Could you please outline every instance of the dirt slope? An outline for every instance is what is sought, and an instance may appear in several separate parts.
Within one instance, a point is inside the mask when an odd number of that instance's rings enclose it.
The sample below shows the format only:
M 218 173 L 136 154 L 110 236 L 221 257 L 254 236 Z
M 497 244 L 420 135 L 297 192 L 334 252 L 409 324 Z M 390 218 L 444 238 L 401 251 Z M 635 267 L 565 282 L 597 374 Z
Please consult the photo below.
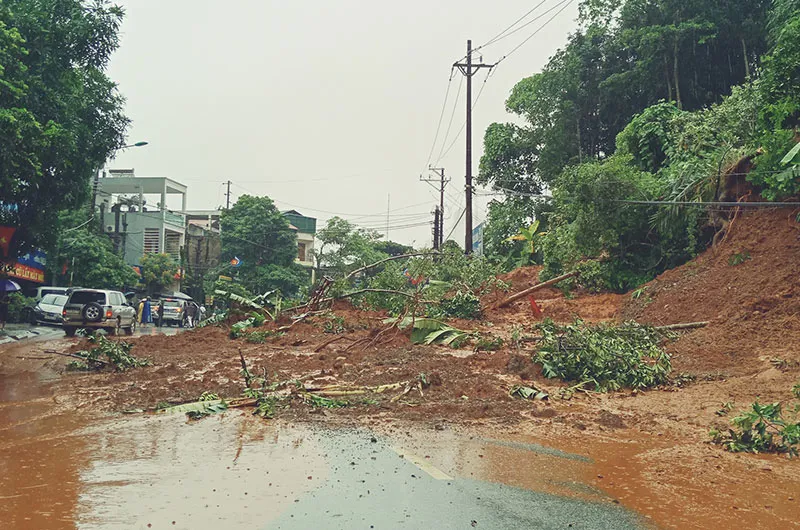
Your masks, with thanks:
M 759 373 L 770 359 L 781 359 L 790 363 L 800 361 L 800 225 L 796 220 L 797 210 L 776 209 L 742 213 L 736 220 L 726 239 L 716 247 L 705 252 L 695 260 L 663 274 L 648 285 L 636 301 L 629 297 L 623 310 L 623 317 L 655 324 L 666 324 L 695 321 L 711 321 L 711 326 L 684 336 L 670 347 L 676 370 L 699 374 L 717 372 L 733 375 Z

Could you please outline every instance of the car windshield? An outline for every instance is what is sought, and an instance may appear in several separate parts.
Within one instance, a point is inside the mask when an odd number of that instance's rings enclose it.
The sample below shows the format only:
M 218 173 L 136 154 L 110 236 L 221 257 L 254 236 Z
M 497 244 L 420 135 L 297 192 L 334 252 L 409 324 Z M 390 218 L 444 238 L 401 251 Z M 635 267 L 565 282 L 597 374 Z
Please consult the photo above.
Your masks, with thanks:
M 43 304 L 61 306 L 65 305 L 68 297 L 66 295 L 52 294 L 48 294 L 42 298 L 40 303 Z
M 105 293 L 101 292 L 89 291 L 76 291 L 78 292 L 73 292 L 70 299 L 70 303 L 75 304 L 86 304 L 91 302 L 95 302 L 101 304 L 105 304 Z

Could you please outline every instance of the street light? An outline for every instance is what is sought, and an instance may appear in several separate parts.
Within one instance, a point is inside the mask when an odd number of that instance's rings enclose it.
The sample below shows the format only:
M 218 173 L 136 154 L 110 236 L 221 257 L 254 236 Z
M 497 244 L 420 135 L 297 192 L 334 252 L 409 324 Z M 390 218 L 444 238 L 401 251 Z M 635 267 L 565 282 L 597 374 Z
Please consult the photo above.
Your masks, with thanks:
M 125 149 L 133 147 L 140 147 L 145 146 L 149 144 L 149 142 L 145 141 L 141 141 L 139 142 L 121 147 L 119 150 Z

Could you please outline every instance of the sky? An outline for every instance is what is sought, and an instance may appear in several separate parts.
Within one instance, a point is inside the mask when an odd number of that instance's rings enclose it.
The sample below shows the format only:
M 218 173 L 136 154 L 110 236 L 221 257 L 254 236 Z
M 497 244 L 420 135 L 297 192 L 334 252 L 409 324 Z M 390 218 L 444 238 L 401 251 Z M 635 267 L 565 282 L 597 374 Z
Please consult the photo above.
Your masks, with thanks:
M 225 182 L 231 180 L 232 201 L 244 194 L 270 196 L 281 210 L 292 209 L 319 219 L 318 226 L 335 214 L 385 234 L 388 214 L 389 239 L 418 247 L 431 246 L 432 211 L 438 202 L 438 192 L 420 179 L 430 164 L 445 168 L 449 178 L 445 207 L 445 234 L 463 245 L 464 223 L 454 226 L 464 207 L 465 139 L 462 128 L 465 118 L 465 84 L 457 70 L 449 82 L 452 64 L 465 56 L 467 38 L 478 48 L 543 1 L 505 0 L 491 3 L 469 0 L 407 0 L 401 3 L 371 0 L 306 1 L 238 0 L 119 0 L 127 13 L 121 29 L 121 46 L 112 59 L 108 73 L 127 100 L 126 113 L 132 120 L 128 141 L 149 141 L 147 146 L 123 150 L 107 164 L 109 168 L 134 168 L 137 176 L 166 176 L 188 185 L 188 209 L 214 209 L 225 205 Z M 530 37 L 528 41 L 500 62 L 487 80 L 485 69 L 473 77 L 473 98 L 480 94 L 473 111 L 473 174 L 477 174 L 485 128 L 493 122 L 511 121 L 503 105 L 516 82 L 537 72 L 576 28 L 577 1 L 546 0 L 514 29 L 538 16 L 542 18 L 475 53 L 474 60 L 493 64 Z M 488 197 L 475 197 L 475 225 L 485 218 Z M 434 146 L 439 117 L 444 117 Z M 449 85 L 447 107 L 442 106 Z

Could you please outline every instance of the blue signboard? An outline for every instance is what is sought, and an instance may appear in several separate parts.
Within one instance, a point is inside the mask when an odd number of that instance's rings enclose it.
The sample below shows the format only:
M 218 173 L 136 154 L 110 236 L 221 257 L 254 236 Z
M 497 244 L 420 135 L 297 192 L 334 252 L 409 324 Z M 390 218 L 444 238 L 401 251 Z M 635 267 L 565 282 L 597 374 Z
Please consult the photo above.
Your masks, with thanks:
M 17 263 L 39 270 L 45 270 L 46 262 L 46 255 L 43 251 L 39 250 L 34 250 L 22 256 L 17 259 Z

